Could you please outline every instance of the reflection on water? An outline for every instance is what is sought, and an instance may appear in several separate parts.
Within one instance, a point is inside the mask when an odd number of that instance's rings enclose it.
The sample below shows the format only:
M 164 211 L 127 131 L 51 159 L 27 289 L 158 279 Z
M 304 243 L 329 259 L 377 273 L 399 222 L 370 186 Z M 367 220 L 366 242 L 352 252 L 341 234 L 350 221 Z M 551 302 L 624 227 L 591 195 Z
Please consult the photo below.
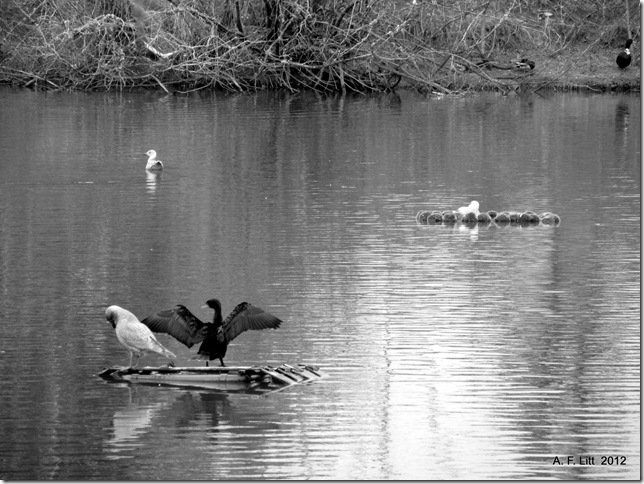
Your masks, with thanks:
M 527 479 L 639 479 L 640 311 L 640 99 L 626 96 L 476 97 L 432 99 L 410 93 L 373 97 L 327 97 L 265 93 L 255 96 L 210 95 L 161 99 L 154 93 L 94 95 L 0 91 L 0 328 L 2 374 L 0 466 L 6 479 Z M 253 302 L 285 321 L 277 331 L 242 333 L 229 347 L 226 362 L 231 365 L 298 363 L 319 365 L 327 378 L 263 396 L 194 388 L 108 384 L 95 376 L 103 367 L 127 363 L 127 356 L 104 317 L 105 306 L 116 303 L 142 318 L 153 311 L 179 303 L 195 308 L 216 295 L 228 311 L 241 301 Z M 421 225 L 414 220 L 418 210 L 456 208 L 478 199 L 482 209 L 552 211 L 562 216 L 561 226 Z M 625 455 L 625 466 L 553 465 L 554 456 Z M 176 364 L 192 364 L 195 351 L 162 334 L 159 341 L 178 356 Z M 153 147 L 166 163 L 163 173 L 146 173 L 141 153 Z M 149 354 L 143 364 L 164 364 L 165 358 Z
M 132 396 L 130 391 L 130 404 L 121 410 L 117 410 L 114 414 L 113 421 L 114 436 L 107 441 L 107 448 L 117 452 L 122 449 L 130 451 L 132 447 L 144 445 L 141 442 L 137 443 L 136 440 L 151 428 L 154 420 L 158 419 L 163 404 L 159 402 L 155 403 L 150 406 L 140 406 L 132 402 Z
M 157 189 L 157 188 L 161 181 L 162 177 L 162 173 L 157 171 L 153 172 L 146 170 L 146 186 L 147 190 L 150 195 L 154 195 Z

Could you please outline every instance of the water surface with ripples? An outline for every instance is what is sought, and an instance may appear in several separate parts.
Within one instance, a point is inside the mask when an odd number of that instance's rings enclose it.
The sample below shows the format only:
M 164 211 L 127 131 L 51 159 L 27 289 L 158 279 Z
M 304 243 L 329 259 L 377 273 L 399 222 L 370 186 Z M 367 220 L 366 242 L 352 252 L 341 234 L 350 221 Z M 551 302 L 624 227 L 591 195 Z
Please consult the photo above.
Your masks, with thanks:
M 175 97 L 154 93 L 44 93 L 4 89 L 0 91 L 0 401 L 0 478 L 77 480 L 250 479 L 640 479 L 640 213 L 641 179 L 640 98 L 626 95 L 552 94 L 522 97 L 491 95 L 432 98 L 409 92 L 381 96 L 323 97 L 312 94 L 202 95 Z M 262 396 L 194 388 L 109 383 L 96 376 L 104 367 L 127 364 L 129 357 L 103 316 L 107 305 L 118 304 L 141 317 L 182 302 L 204 320 L 212 316 L 200 307 L 211 296 L 221 299 L 225 314 L 241 301 L 249 301 L 284 319 L 279 330 L 244 333 L 229 346 L 228 365 L 299 363 L 320 365 L 325 379 Z M 563 218 L 560 226 L 420 225 L 414 218 L 420 209 L 452 209 L 478 200 L 483 210 L 553 211 Z M 192 364 L 195 351 L 162 334 L 158 339 L 178 356 L 177 365 Z M 145 173 L 146 150 L 154 148 L 167 168 L 160 174 Z M 163 356 L 142 357 L 141 365 L 165 365 Z M 601 465 L 601 456 L 623 456 L 617 464 Z

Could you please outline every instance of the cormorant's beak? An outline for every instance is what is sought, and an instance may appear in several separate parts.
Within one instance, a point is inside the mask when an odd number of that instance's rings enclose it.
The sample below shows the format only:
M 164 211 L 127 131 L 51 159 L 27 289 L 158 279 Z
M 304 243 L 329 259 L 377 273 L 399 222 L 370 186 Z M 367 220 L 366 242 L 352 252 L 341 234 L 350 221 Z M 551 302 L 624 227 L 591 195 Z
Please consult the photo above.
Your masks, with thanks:
M 202 306 L 201 305 L 201 309 L 207 309 L 210 307 L 206 304 Z

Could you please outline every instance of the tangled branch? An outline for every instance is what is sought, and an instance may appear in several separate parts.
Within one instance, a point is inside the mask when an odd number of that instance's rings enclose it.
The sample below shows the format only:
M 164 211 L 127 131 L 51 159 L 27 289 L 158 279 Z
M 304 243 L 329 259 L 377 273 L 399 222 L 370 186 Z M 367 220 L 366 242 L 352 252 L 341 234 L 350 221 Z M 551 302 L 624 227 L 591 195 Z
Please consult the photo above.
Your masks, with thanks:
M 333 91 L 385 91 L 393 89 L 400 83 L 422 90 L 447 93 L 464 88 L 463 71 L 504 87 L 508 83 L 481 69 L 480 62 L 488 63 L 501 47 L 508 48 L 524 39 L 556 49 L 570 40 L 563 35 L 545 31 L 539 19 L 516 14 L 518 0 L 509 0 L 505 8 L 492 9 L 492 2 L 476 1 L 449 3 L 391 0 L 372 2 L 364 0 L 224 0 L 215 3 L 204 0 L 103 0 L 88 8 L 79 0 L 9 0 L 5 23 L 0 27 L 0 81 L 50 88 L 93 90 L 158 87 L 183 92 L 211 88 L 239 91 L 270 89 Z

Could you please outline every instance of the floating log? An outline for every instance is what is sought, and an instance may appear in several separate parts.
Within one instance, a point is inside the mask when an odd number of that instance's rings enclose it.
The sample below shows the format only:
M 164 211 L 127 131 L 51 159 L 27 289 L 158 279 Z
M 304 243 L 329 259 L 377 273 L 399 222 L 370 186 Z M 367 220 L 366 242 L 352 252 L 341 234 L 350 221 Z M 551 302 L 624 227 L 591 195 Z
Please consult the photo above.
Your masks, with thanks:
M 495 210 L 477 213 L 473 212 L 468 212 L 463 215 L 455 211 L 422 210 L 417 213 L 416 218 L 418 223 L 426 225 L 435 225 L 439 224 L 448 225 L 453 225 L 457 223 L 461 223 L 470 226 L 479 224 L 486 225 L 494 223 L 499 225 L 508 224 L 525 226 L 530 225 L 552 225 L 556 226 L 560 224 L 561 219 L 558 215 L 551 212 L 544 212 L 538 215 L 532 211 L 504 211 L 498 212 Z
M 322 377 L 317 366 L 299 364 L 295 366 L 284 364 L 276 367 L 269 366 L 243 367 L 147 367 L 137 368 L 117 367 L 105 368 L 97 375 L 108 381 L 155 384 L 239 391 L 247 389 L 260 390 L 259 386 L 266 390 L 273 390 L 277 387 L 281 387 L 318 380 Z

